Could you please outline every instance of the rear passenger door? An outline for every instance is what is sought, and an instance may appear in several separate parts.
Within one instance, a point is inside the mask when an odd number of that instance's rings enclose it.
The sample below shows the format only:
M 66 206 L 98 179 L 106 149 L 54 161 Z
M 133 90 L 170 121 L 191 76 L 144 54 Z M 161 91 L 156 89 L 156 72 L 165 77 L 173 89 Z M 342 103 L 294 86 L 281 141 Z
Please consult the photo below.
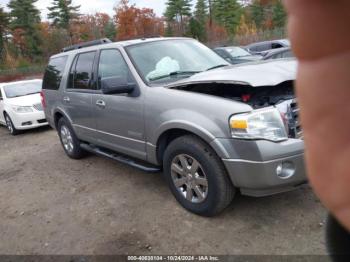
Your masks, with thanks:
M 92 108 L 92 96 L 97 92 L 96 87 L 96 77 L 94 74 L 94 68 L 96 56 L 96 50 L 91 52 L 87 52 L 76 55 L 71 67 L 68 79 L 68 83 L 63 98 L 63 102 L 65 110 L 69 117 L 75 131 L 80 139 L 90 142 L 94 142 L 95 136 L 95 123 L 93 119 Z
M 93 96 L 92 104 L 94 109 L 94 118 L 96 121 L 97 136 L 99 145 L 130 156 L 145 160 L 146 158 L 146 152 L 144 128 L 144 104 L 142 96 L 137 87 L 133 94 L 118 94 L 106 95 L 101 93 Z M 100 51 L 97 73 L 98 77 L 98 86 L 100 90 L 102 80 L 112 78 L 126 79 L 128 83 L 136 83 L 127 63 L 118 49 L 106 49 Z

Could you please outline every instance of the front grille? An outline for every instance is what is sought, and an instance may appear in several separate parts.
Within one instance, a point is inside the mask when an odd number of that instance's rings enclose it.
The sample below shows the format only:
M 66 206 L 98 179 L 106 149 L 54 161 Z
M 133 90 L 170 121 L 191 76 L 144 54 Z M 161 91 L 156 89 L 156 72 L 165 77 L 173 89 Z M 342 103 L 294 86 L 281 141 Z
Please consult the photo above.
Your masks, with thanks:
M 292 138 L 303 139 L 303 132 L 299 115 L 299 111 L 300 111 L 298 104 L 296 100 L 292 100 L 294 101 L 290 104 L 290 106 L 288 110 L 289 130 L 289 136 Z
M 38 111 L 43 111 L 43 107 L 41 103 L 37 103 L 39 104 L 34 104 L 33 107 Z

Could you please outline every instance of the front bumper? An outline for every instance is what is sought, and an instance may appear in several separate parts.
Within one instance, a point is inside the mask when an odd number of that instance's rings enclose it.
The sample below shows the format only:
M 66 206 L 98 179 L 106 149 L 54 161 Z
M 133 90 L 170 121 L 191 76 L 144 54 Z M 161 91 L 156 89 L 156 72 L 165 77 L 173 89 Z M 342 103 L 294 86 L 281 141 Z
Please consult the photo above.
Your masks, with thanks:
M 289 191 L 296 189 L 299 186 L 307 182 L 304 163 L 304 155 L 302 154 L 285 158 L 262 162 L 243 160 L 224 159 L 223 161 L 226 168 L 234 185 L 239 188 L 242 194 L 257 197 L 266 196 Z M 277 175 L 278 166 L 288 163 L 288 167 L 293 167 L 293 175 L 288 178 L 282 178 Z
M 257 197 L 266 196 L 293 190 L 303 184 L 307 183 L 307 178 L 305 169 L 304 152 L 304 142 L 301 140 L 293 139 L 280 143 L 275 143 L 267 141 L 247 141 L 232 139 L 216 139 L 212 144 L 213 148 L 217 151 L 223 162 L 234 186 L 240 189 L 242 194 Z
M 20 114 L 12 112 L 10 115 L 13 124 L 17 130 L 24 130 L 36 128 L 43 126 L 47 126 L 49 124 L 46 120 L 44 112 L 40 111 L 37 112 L 25 113 Z

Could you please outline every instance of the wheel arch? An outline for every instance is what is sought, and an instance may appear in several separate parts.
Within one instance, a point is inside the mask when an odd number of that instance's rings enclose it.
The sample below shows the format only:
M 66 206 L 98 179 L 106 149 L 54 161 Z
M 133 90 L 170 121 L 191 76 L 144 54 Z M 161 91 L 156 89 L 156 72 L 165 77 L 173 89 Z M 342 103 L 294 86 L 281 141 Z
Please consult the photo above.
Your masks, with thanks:
M 161 165 L 163 160 L 163 156 L 166 149 L 170 143 L 179 137 L 187 135 L 192 135 L 198 138 L 210 146 L 213 151 L 219 155 L 217 151 L 209 144 L 216 138 L 206 130 L 200 128 L 193 125 L 179 124 L 174 125 L 169 125 L 168 128 L 164 128 L 159 134 L 155 147 L 156 147 L 156 162 Z
M 58 109 L 55 110 L 53 114 L 54 120 L 54 125 L 57 130 L 58 122 L 62 117 L 67 118 L 69 122 L 72 123 L 71 119 L 68 116 L 64 111 L 58 108 Z

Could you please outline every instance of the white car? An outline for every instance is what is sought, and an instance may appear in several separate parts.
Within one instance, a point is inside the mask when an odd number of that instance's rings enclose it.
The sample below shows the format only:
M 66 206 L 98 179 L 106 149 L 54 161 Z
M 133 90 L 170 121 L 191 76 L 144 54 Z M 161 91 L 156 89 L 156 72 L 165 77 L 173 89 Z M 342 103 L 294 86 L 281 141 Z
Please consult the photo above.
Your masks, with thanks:
M 30 80 L 26 81 L 22 81 L 9 83 L 0 83 L 0 123 L 6 126 L 12 135 L 17 135 L 20 130 L 24 130 L 36 128 L 43 126 L 48 125 L 43 109 L 41 101 L 42 80 Z

